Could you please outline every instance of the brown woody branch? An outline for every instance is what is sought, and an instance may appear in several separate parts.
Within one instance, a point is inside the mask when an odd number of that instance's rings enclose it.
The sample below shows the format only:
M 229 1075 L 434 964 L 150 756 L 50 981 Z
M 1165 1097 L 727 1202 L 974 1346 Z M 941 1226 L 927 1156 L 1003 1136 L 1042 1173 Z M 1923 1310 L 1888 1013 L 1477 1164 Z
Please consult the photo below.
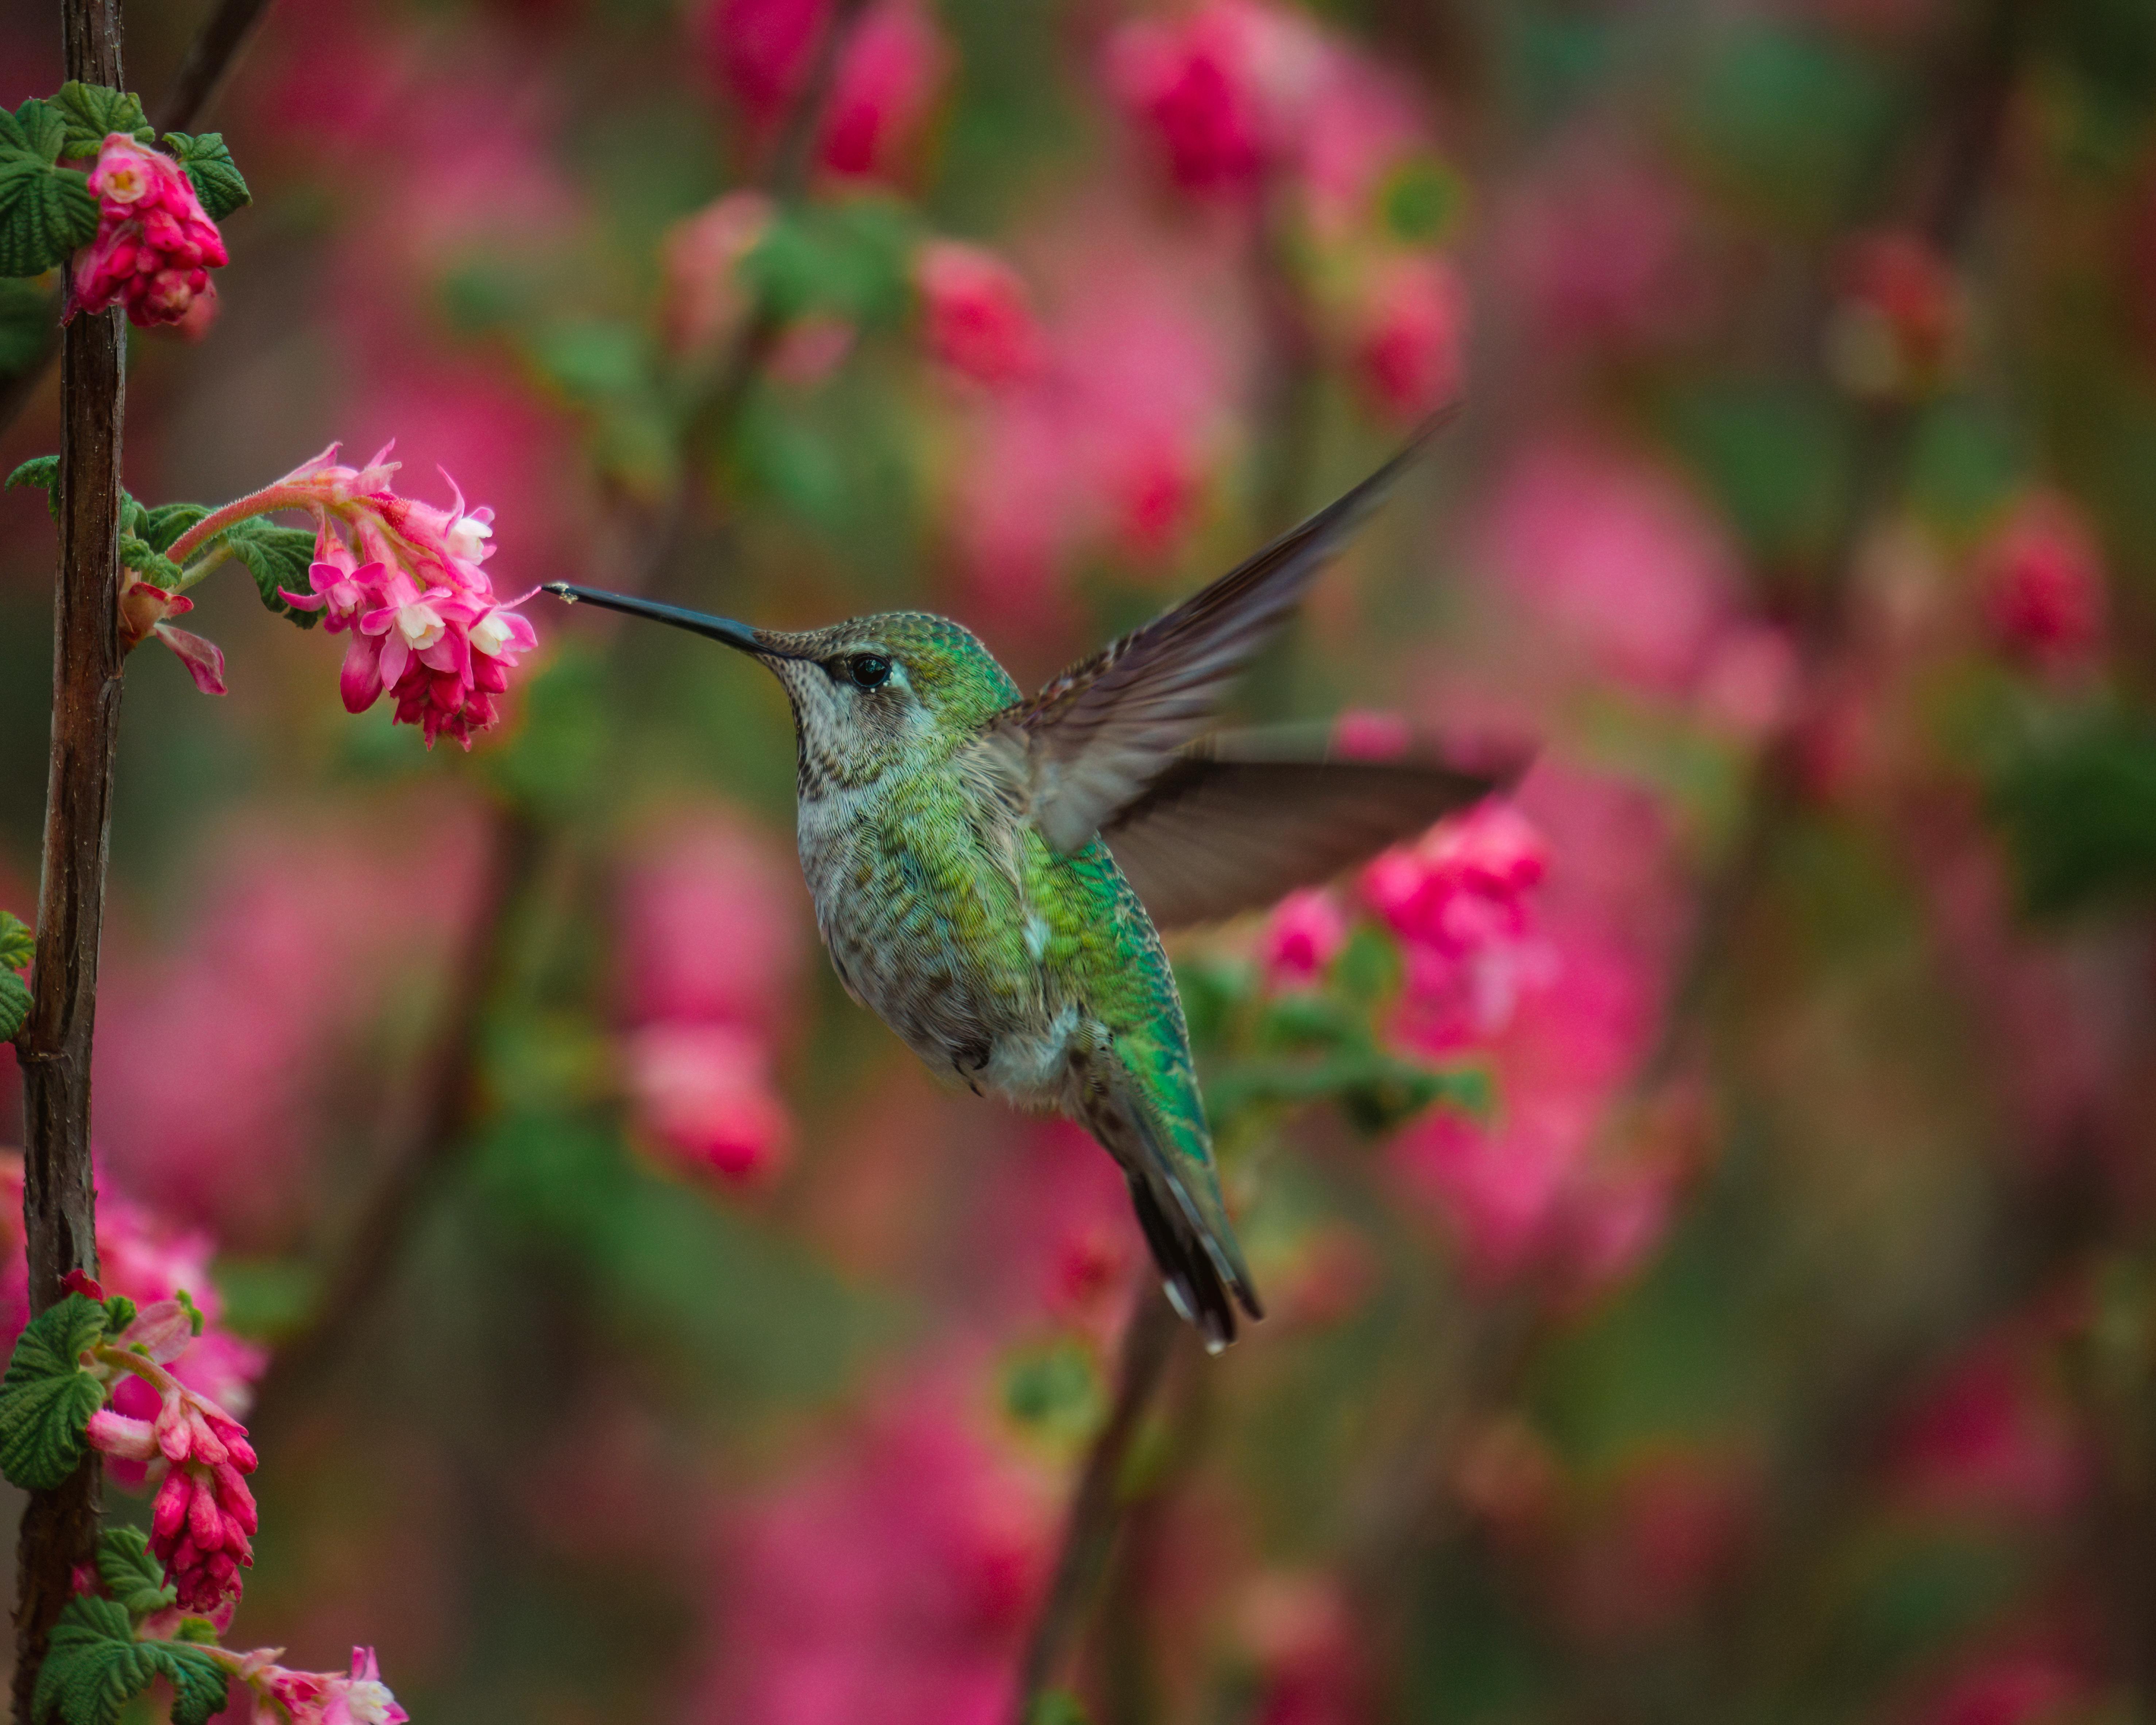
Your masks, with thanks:
M 65 331 L 62 359 L 62 440 L 56 496 L 59 547 L 55 591 L 53 723 L 32 1009 L 17 1043 L 25 1095 L 23 1213 L 30 1307 L 35 1313 L 56 1302 L 67 1271 L 97 1269 L 90 1128 L 91 1054 L 121 673 L 117 603 L 125 338 L 120 311 L 78 317 Z M 52 1628 L 72 1592 L 72 1569 L 94 1553 L 101 1476 L 95 1455 L 87 1455 L 74 1476 L 58 1489 L 32 1492 L 18 1531 L 14 1696 L 16 1718 L 24 1725 Z M 71 78 L 117 87 L 121 80 L 119 0 L 63 0 L 66 68 Z

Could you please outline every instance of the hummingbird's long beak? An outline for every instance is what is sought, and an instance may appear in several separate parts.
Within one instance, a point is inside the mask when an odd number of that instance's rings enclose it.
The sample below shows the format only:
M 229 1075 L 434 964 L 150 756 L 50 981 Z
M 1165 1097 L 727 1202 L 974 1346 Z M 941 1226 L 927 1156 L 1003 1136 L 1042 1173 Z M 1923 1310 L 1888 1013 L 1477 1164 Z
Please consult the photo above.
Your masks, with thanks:
M 545 583 L 542 590 L 572 603 L 583 603 L 670 625 L 709 638 L 747 653 L 764 657 L 790 657 L 765 644 L 752 627 L 737 620 L 693 611 L 629 595 L 565 583 Z

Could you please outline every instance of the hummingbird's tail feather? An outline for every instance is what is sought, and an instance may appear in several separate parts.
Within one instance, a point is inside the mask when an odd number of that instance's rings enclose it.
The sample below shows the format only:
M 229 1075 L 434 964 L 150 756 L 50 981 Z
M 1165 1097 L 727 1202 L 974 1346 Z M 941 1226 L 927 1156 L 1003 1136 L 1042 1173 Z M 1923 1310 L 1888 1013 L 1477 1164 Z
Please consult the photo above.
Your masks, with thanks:
M 1211 1163 L 1171 1146 L 1129 1070 L 1113 1053 L 1088 1062 L 1080 1091 L 1082 1122 L 1123 1168 L 1151 1253 L 1178 1313 L 1200 1330 L 1209 1352 L 1219 1352 L 1236 1338 L 1238 1303 L 1253 1320 L 1262 1319 L 1264 1312 L 1228 1221 Z

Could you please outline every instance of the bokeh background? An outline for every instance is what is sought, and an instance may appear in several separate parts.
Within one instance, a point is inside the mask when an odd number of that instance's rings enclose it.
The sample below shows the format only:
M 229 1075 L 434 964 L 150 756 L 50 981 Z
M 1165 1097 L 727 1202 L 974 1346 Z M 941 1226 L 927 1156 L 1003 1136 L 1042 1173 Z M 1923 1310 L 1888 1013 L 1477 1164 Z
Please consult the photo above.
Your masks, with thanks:
M 961 615 L 1027 680 L 1197 585 L 1360 474 L 1455 393 L 1466 413 L 1241 691 L 1247 717 L 1342 720 L 1343 747 L 1534 736 L 1542 751 L 1516 801 L 1266 917 L 1176 942 L 1244 1236 L 1274 1314 L 1220 1360 L 1181 1350 L 1122 1477 L 1127 1516 L 1073 1679 L 1101 1725 L 1805 1719 L 1982 1725 L 2149 1717 L 2156 1707 L 2156 11 L 2142 0 L 1042 0 L 278 2 L 211 111 L 253 184 L 212 316 L 132 347 L 126 474 L 144 499 L 234 497 L 341 439 L 354 459 L 393 436 L 405 490 L 492 506 L 500 590 L 574 578 L 788 626 L 906 604 Z M 264 1531 L 234 1640 L 329 1668 L 363 1640 L 419 1720 L 983 1725 L 1004 1717 L 1142 1263 L 1114 1168 L 1080 1133 L 942 1090 L 829 974 L 791 853 L 792 742 L 776 685 L 710 644 L 532 603 L 542 643 L 504 726 L 467 754 L 339 707 L 336 644 L 266 614 L 236 574 L 198 590 L 232 691 L 206 698 L 168 654 L 130 662 L 95 1085 L 108 1279 L 213 1306 L 212 1363 L 255 1429 Z M 0 501 L 0 905 L 33 912 L 46 752 L 52 536 L 35 495 Z M 59 81 L 53 8 L 0 5 L 0 100 Z M 162 89 L 206 7 L 130 8 L 129 82 Z M 0 439 L 0 465 L 57 444 L 49 377 Z M 36 291 L 0 306 L 0 371 L 33 362 Z

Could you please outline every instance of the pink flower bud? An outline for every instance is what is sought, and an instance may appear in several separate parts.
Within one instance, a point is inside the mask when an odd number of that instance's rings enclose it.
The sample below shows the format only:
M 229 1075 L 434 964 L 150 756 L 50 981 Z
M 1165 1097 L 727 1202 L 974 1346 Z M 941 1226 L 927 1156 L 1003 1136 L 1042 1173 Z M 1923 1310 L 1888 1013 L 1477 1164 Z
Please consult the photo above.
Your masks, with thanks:
M 932 241 L 921 247 L 914 270 L 922 301 L 928 347 L 937 360 L 958 376 L 992 387 L 1025 378 L 1040 369 L 1041 342 L 1024 280 L 1010 265 L 986 249 L 952 241 Z
M 107 1297 L 101 1285 L 80 1269 L 69 1270 L 61 1279 L 61 1286 L 64 1291 L 82 1295 L 94 1301 L 102 1301 Z
M 216 1549 L 224 1543 L 224 1521 L 216 1504 L 213 1488 L 206 1486 L 198 1475 L 189 1470 L 195 1481 L 187 1515 L 188 1534 L 196 1546 L 206 1551 Z
M 193 1430 L 181 1392 L 173 1389 L 166 1394 L 155 1420 L 155 1430 L 158 1445 L 167 1460 L 175 1462 L 184 1460 L 191 1451 L 193 1441 Z
M 121 1340 L 123 1346 L 142 1350 L 157 1363 L 167 1363 L 179 1358 L 194 1341 L 193 1316 L 176 1300 L 163 1300 L 143 1307 Z
M 183 1471 L 177 1470 L 168 1475 L 158 1490 L 152 1505 L 152 1541 L 170 1542 L 187 1520 L 193 1491 Z
M 228 257 L 218 230 L 203 209 L 190 179 L 174 159 L 117 132 L 107 136 L 88 185 L 100 203 L 99 232 L 70 264 L 67 316 L 123 305 L 131 321 L 139 325 L 174 324 L 184 320 L 208 285 L 208 268 L 223 265 Z
M 90 1445 L 108 1455 L 131 1461 L 146 1461 L 158 1452 L 151 1423 L 129 1417 L 106 1407 L 93 1414 L 87 1423 L 85 1435 Z

